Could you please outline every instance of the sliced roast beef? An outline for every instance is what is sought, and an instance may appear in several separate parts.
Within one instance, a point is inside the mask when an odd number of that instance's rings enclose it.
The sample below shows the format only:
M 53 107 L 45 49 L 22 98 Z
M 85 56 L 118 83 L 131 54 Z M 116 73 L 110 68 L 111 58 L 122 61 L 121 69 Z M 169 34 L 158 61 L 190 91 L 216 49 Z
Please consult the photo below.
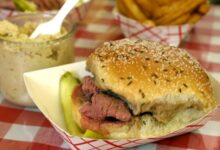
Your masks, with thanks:
M 82 88 L 84 95 L 87 101 L 88 100 L 89 100 L 93 94 L 97 93 L 99 90 L 99 89 L 95 84 L 93 78 L 89 76 L 87 76 L 83 78 L 82 84 Z
M 91 102 L 86 102 L 82 107 L 80 111 L 81 113 L 87 117 L 91 118 L 98 121 L 103 121 L 109 118 L 115 118 L 116 120 L 123 121 L 125 122 L 130 120 L 131 118 L 131 114 L 126 106 L 122 101 L 115 98 L 111 96 L 100 93 L 97 93 L 92 96 Z
M 131 113 L 130 113 L 128 108 L 123 101 L 121 101 L 119 97 L 115 96 L 107 91 L 102 91 L 96 86 L 92 77 L 88 76 L 87 76 L 83 79 L 81 87 L 83 95 L 83 98 L 85 101 L 80 110 L 81 113 L 83 117 L 86 117 L 91 120 L 91 119 L 99 122 L 106 121 L 118 121 L 125 122 L 130 120 L 131 118 Z

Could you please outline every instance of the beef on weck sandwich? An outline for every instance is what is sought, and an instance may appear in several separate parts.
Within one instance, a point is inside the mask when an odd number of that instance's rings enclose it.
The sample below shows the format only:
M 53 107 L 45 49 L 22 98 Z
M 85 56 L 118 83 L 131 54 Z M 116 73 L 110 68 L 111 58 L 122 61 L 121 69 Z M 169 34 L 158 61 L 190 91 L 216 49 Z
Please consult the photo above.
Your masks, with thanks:
M 104 137 L 117 139 L 138 138 L 144 138 L 164 135 L 179 129 L 185 126 L 191 122 L 201 117 L 205 114 L 210 111 L 216 106 L 216 102 L 213 97 L 213 93 L 209 77 L 197 61 L 193 58 L 184 50 L 171 46 L 158 44 L 158 43 L 140 40 L 123 39 L 118 41 L 106 42 L 95 50 L 89 57 L 87 61 L 87 70 L 91 72 L 94 76 L 87 76 L 82 79 L 82 83 L 74 90 L 72 95 L 74 111 L 73 113 L 74 119 L 80 128 L 85 130 L 88 129 L 103 135 Z

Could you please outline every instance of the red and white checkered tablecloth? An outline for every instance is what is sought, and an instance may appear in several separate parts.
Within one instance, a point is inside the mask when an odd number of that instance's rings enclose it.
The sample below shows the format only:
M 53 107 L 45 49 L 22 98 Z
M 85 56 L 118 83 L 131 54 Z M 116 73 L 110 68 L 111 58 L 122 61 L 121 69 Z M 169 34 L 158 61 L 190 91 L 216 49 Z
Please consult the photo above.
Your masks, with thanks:
M 45 117 L 35 108 L 24 108 L 13 105 L 6 101 L 0 95 L 0 150 L 9 150 L 14 149 L 18 150 L 31 149 L 35 150 L 64 149 L 69 149 L 68 145 L 64 142 Z M 105 41 L 119 39 L 124 37 L 117 22 L 112 14 L 112 10 L 114 1 L 110 0 L 100 1 L 96 0 L 92 5 L 85 19 L 80 24 L 76 33 L 75 49 L 76 61 L 78 61 L 86 58 L 97 46 Z M 201 64 L 218 80 L 220 81 L 220 6 L 212 6 L 211 10 L 195 27 L 187 38 L 181 43 L 180 47 L 185 48 L 194 56 L 198 59 Z M 156 150 L 162 150 L 167 149 L 171 150 L 194 149 L 209 149 L 220 150 L 220 111 L 218 111 L 214 117 L 204 126 L 198 130 L 190 133 L 141 146 L 134 148 L 139 150 L 143 149 Z M 0 19 L 6 18 L 8 16 L 13 15 L 14 12 L 4 10 L 0 10 Z

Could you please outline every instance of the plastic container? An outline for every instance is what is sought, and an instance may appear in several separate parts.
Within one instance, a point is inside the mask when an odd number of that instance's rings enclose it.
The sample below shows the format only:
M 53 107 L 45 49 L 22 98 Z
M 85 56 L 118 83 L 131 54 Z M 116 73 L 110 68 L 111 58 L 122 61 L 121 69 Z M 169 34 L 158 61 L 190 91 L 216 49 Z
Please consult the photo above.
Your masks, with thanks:
M 5 40 L 0 38 L 0 91 L 4 98 L 16 104 L 23 106 L 34 106 L 33 102 L 29 96 L 26 90 L 23 79 L 23 74 L 24 72 L 36 70 L 55 66 L 73 62 L 74 58 L 74 43 L 73 34 L 75 33 L 76 25 L 65 21 L 62 26 L 67 30 L 67 33 L 60 37 L 60 38 L 47 41 L 27 41 L 22 42 Z M 23 26 L 27 22 L 31 22 L 38 23 L 49 19 L 54 16 L 50 14 L 40 13 L 35 14 L 23 14 L 12 17 L 7 19 L 9 21 L 19 26 Z

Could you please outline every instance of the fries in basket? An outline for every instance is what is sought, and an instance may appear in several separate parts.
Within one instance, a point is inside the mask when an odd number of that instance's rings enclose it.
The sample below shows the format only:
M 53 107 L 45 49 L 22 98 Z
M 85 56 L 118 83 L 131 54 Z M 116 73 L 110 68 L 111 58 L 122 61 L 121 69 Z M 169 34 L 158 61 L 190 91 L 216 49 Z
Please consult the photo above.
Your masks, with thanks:
M 116 5 L 117 8 L 120 13 L 139 22 L 152 26 L 163 25 L 173 25 L 190 24 L 194 24 L 200 20 L 202 16 L 206 14 L 209 10 L 210 6 L 207 0 L 117 0 Z

